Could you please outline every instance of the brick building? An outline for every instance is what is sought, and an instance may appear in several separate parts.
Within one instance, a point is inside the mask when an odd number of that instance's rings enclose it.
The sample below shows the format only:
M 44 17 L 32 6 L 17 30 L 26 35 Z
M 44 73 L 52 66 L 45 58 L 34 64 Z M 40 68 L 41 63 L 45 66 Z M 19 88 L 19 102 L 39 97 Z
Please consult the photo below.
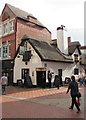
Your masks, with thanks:
M 40 38 L 44 40 L 44 41 L 48 40 L 47 41 L 51 39 L 51 32 L 42 24 L 38 21 L 38 19 L 33 16 L 33 15 L 26 12 L 8 4 L 6 4 L 1 14 L 0 21 L 1 19 L 0 29 L 1 33 L 0 31 L 0 41 L 2 41 L 0 45 L 0 53 L 3 53 L 0 56 L 3 59 L 7 59 L 11 58 L 10 59 L 14 58 L 15 53 L 21 41 L 21 38 L 26 34 L 27 34 L 32 37 L 35 38 L 39 39 L 40 41 Z
M 51 32 L 41 23 L 40 23 L 38 19 L 33 16 L 33 15 L 26 12 L 8 4 L 5 4 L 5 5 L 0 17 L 0 62 L 2 62 L 2 72 L 0 73 L 6 73 L 8 77 L 10 82 L 8 83 L 10 84 L 12 83 L 13 73 L 14 57 L 18 47 L 21 42 L 21 38 L 26 34 L 28 34 L 30 37 L 35 38 L 39 40 L 41 39 L 42 40 L 48 42 L 51 40 Z

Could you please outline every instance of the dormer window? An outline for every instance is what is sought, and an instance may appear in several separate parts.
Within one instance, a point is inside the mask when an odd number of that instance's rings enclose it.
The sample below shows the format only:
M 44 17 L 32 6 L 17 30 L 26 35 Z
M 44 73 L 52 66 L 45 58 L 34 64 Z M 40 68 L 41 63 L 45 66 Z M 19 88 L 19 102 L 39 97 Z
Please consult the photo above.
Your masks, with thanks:
M 14 22 L 12 20 L 10 23 L 10 31 L 14 31 Z
M 78 58 L 78 54 L 74 54 L 74 60 L 76 63 L 79 62 Z

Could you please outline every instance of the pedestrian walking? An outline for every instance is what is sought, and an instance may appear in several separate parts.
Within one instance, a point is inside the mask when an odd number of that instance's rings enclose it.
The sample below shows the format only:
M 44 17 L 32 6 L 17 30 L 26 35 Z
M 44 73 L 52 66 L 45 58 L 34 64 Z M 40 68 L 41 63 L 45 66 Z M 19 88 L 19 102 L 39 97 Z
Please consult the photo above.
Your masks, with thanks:
M 69 109 L 73 109 L 74 105 L 75 105 L 78 111 L 76 112 L 79 113 L 80 111 L 80 109 L 78 104 L 76 100 L 76 98 L 79 92 L 78 85 L 78 84 L 75 80 L 75 76 L 71 76 L 72 81 L 71 81 L 69 85 L 66 93 L 68 93 L 70 89 L 70 93 L 72 98 L 72 102 L 70 107 L 69 108 Z
M 58 88 L 56 89 L 59 89 L 60 81 L 60 79 L 58 75 L 55 75 L 54 82 L 54 86 Z
M 2 95 L 5 95 L 6 93 L 6 87 L 8 83 L 8 79 L 5 73 L 4 72 L 1 78 L 2 91 Z
M 48 76 L 49 88 L 51 88 L 51 86 L 52 74 L 49 69 L 48 74 Z
M 84 82 L 84 79 L 83 78 L 79 78 L 80 84 L 80 86 L 82 86 Z

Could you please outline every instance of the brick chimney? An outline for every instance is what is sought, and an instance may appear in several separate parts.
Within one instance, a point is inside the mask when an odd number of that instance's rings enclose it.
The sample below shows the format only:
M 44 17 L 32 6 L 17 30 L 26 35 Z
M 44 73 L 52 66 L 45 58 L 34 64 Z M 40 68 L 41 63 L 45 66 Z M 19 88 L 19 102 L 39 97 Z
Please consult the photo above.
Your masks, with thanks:
M 71 37 L 68 37 L 68 46 L 69 44 L 70 42 L 71 44 Z

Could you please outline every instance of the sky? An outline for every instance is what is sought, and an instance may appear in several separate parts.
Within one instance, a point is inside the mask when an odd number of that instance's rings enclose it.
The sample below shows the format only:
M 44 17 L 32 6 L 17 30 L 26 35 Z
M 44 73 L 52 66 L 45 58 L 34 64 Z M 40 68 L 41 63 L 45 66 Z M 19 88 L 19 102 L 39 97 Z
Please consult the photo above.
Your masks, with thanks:
M 66 26 L 68 34 L 68 36 L 70 36 L 72 37 L 72 41 L 78 41 L 82 44 L 80 45 L 84 45 L 84 0 L 0 0 L 0 15 L 4 7 L 5 3 L 7 3 L 19 8 L 27 12 L 32 14 L 45 26 L 51 31 L 52 35 L 52 39 L 56 39 L 57 37 L 57 31 L 56 29 L 62 25 Z

